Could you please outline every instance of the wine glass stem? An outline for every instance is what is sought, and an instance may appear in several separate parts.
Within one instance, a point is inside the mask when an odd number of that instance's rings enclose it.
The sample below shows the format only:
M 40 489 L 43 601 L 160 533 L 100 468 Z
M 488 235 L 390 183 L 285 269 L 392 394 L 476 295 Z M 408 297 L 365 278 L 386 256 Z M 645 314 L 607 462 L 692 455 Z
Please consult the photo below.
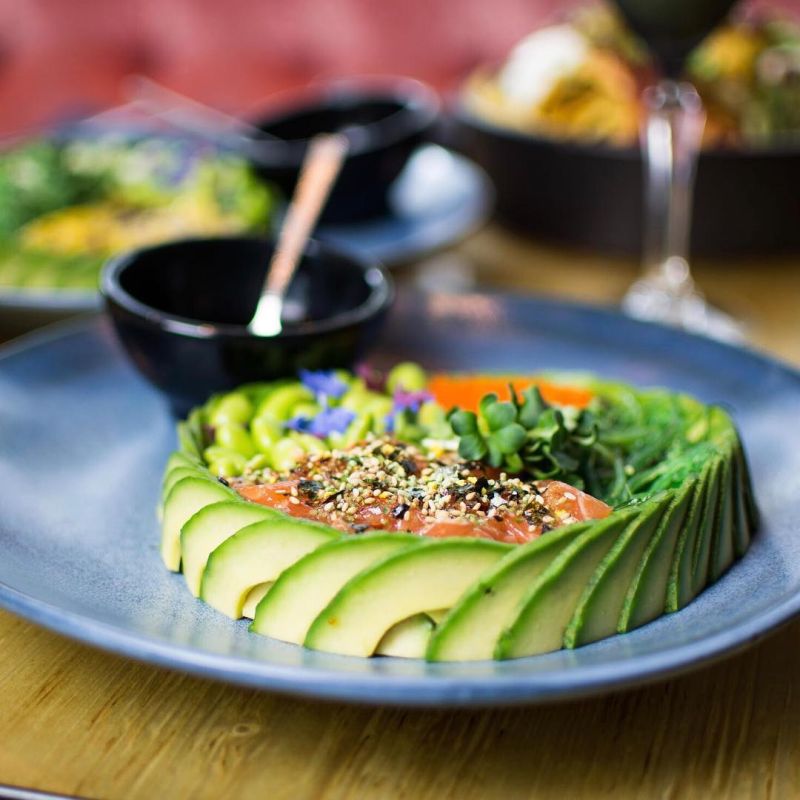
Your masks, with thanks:
M 641 144 L 645 175 L 645 217 L 643 263 L 645 275 L 661 284 L 664 291 L 677 298 L 693 292 L 694 287 L 688 265 L 689 242 L 693 188 L 696 166 L 705 120 L 701 99 L 691 85 L 670 80 L 664 80 L 644 91 L 645 115 L 642 128 Z

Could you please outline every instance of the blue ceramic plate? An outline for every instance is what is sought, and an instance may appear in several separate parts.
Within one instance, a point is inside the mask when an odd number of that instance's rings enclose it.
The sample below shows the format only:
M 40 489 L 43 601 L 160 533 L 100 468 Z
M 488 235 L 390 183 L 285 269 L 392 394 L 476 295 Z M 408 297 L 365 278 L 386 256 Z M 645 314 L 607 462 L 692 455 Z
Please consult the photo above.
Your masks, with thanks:
M 643 386 L 660 384 L 728 405 L 740 426 L 749 452 L 765 525 L 743 560 L 688 608 L 631 633 L 579 649 L 501 663 L 437 664 L 391 659 L 357 659 L 314 652 L 247 633 L 246 624 L 231 622 L 189 595 L 180 576 L 168 574 L 159 560 L 155 508 L 164 460 L 175 444 L 173 423 L 161 398 L 140 379 L 123 357 L 106 324 L 98 318 L 42 332 L 5 349 L 0 362 L 0 603 L 8 609 L 69 636 L 152 663 L 275 691 L 364 702 L 449 706 L 543 701 L 595 694 L 684 671 L 741 648 L 800 610 L 800 524 L 792 513 L 800 485 L 800 375 L 759 355 L 601 311 L 537 300 L 491 296 L 404 295 L 394 313 L 378 356 L 383 362 L 410 356 L 438 369 L 532 371 L 549 368 L 590 369 Z

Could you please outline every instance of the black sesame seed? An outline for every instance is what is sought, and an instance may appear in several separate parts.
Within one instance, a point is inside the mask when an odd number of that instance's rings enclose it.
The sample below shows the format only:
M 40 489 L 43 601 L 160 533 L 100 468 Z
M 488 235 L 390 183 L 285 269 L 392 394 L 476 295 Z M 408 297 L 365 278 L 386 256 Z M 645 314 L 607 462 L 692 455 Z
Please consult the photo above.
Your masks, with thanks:
M 489 482 L 485 476 L 480 476 L 474 485 L 474 489 L 481 493 L 485 493 L 489 486 Z
M 400 503 L 392 511 L 392 516 L 396 519 L 401 519 L 410 508 L 410 506 L 404 503 Z
M 354 533 L 359 534 L 365 532 L 369 526 L 365 524 L 354 524 L 350 527 Z
M 298 483 L 298 489 L 299 493 L 311 499 L 316 498 L 317 494 L 324 488 L 323 484 L 319 481 L 305 479 L 301 479 Z
M 219 482 L 225 486 L 230 486 L 230 483 L 224 477 L 220 476 L 217 478 L 218 482 Z
M 414 475 L 418 474 L 419 470 L 418 466 L 414 461 L 410 459 L 405 458 L 399 461 L 400 465 L 403 469 L 407 475 Z

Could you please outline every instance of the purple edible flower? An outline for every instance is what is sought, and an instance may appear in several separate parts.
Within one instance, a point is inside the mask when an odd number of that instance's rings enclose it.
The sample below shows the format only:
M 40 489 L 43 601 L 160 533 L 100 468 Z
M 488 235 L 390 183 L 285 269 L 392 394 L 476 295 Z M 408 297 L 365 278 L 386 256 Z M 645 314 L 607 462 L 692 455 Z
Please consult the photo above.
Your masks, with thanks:
M 428 391 L 407 391 L 398 387 L 393 396 L 393 404 L 391 412 L 388 414 L 385 421 L 387 433 L 394 433 L 395 427 L 396 416 L 401 413 L 408 411 L 414 413 L 418 413 L 422 404 L 433 400 L 433 396 Z
M 316 371 L 301 369 L 299 375 L 301 382 L 310 390 L 314 393 L 317 398 L 323 400 L 328 397 L 339 398 L 347 391 L 348 387 L 346 383 L 335 375 L 334 371 L 326 371 L 322 370 Z
M 385 387 L 385 377 L 382 373 L 365 363 L 358 364 L 354 371 L 357 376 L 363 379 L 368 389 L 382 392 Z
M 304 433 L 308 432 L 312 422 L 312 417 L 297 416 L 284 423 L 284 429 Z
M 395 413 L 406 410 L 409 410 L 415 413 L 418 412 L 422 404 L 433 400 L 433 396 L 427 391 L 407 391 L 401 388 L 396 390 L 393 396 L 393 412 Z
M 310 434 L 323 440 L 332 433 L 342 433 L 346 430 L 356 417 L 355 413 L 347 409 L 326 407 L 313 418 L 303 417 L 296 417 L 287 422 L 285 426 L 288 429 Z

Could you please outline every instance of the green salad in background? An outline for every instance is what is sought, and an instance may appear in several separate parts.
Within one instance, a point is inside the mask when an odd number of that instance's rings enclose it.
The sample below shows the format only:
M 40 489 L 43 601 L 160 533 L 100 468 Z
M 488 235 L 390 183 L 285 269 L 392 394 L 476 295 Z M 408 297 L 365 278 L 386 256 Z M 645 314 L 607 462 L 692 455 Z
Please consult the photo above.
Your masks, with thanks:
M 243 159 L 197 143 L 178 139 L 151 138 L 133 141 L 118 134 L 60 142 L 38 138 L 0 154 L 0 287 L 29 290 L 55 289 L 90 290 L 96 287 L 100 268 L 108 257 L 131 248 L 185 236 L 223 234 L 266 229 L 275 203 L 272 191 L 257 178 Z

